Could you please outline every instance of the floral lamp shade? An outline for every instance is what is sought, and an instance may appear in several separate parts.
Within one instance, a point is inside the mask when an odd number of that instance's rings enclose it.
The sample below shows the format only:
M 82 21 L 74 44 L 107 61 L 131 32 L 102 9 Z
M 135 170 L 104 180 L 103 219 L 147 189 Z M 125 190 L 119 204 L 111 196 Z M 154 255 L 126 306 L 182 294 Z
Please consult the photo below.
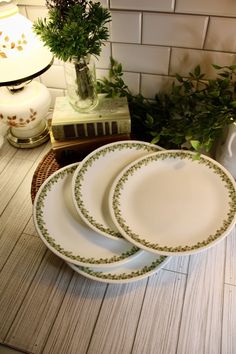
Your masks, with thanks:
M 20 14 L 18 8 L 13 1 L 8 2 L 0 1 L 0 81 L 0 85 L 5 86 L 21 80 L 26 80 L 39 75 L 50 67 L 53 58 L 51 52 L 44 45 L 36 34 L 32 30 L 32 22 Z
M 15 1 L 10 0 L 4 1 L 0 0 L 0 122 L 4 122 L 9 126 L 8 141 L 13 145 L 17 147 L 35 147 L 48 139 L 48 132 L 47 123 L 44 118 L 50 106 L 51 98 L 48 89 L 38 81 L 32 81 L 33 78 L 37 77 L 49 69 L 53 61 L 53 55 L 44 45 L 36 34 L 32 31 L 32 22 L 20 14 Z

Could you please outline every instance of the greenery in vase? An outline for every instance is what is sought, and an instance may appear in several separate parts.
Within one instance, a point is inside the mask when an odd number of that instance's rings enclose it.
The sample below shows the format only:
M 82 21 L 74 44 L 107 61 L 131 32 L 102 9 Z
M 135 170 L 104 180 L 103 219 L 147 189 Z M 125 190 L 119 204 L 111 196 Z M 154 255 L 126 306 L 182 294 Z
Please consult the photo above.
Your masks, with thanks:
M 209 152 L 213 146 L 216 140 L 221 134 L 224 128 L 236 120 L 235 78 L 236 72 L 236 65 L 221 67 L 217 65 L 212 65 L 217 71 L 217 75 L 216 79 L 206 80 L 199 65 L 185 78 L 176 73 L 176 80 L 173 84 L 169 93 L 157 93 L 154 100 L 147 100 L 141 95 L 132 95 L 122 78 L 123 74 L 121 65 L 111 58 L 111 65 L 109 77 L 98 81 L 98 91 L 105 93 L 110 97 L 117 96 L 127 96 L 132 120 L 132 130 L 136 137 L 159 144 L 166 148 L 183 148 L 194 149 L 199 152 L 203 150 Z
M 92 85 L 87 62 L 89 55 L 100 56 L 102 45 L 109 37 L 109 32 L 107 24 L 112 20 L 108 9 L 102 7 L 101 2 L 94 2 L 87 0 L 47 0 L 46 5 L 48 9 L 48 19 L 39 19 L 35 22 L 33 27 L 36 34 L 40 36 L 42 40 L 50 49 L 54 56 L 61 60 L 74 62 L 76 73 L 78 94 L 85 99 L 90 93 Z

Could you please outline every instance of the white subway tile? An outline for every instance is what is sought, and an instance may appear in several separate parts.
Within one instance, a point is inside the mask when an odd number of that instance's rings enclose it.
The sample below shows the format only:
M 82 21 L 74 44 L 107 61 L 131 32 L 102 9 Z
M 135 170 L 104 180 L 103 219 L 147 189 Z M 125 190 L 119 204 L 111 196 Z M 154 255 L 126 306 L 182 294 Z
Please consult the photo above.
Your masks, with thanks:
M 16 2 L 20 5 L 45 5 L 45 0 L 19 0 Z
M 27 17 L 26 8 L 25 6 L 18 6 L 19 13 L 24 16 Z
M 121 63 L 125 71 L 138 72 L 157 74 L 168 74 L 168 69 L 170 49 L 166 47 L 151 46 L 145 45 L 126 44 L 112 43 L 112 54 L 114 58 L 120 63 Z
M 63 67 L 64 63 L 62 60 L 61 60 L 55 57 L 54 58 L 53 64 L 56 65 L 62 65 Z
M 112 14 L 112 21 L 110 25 L 111 31 L 111 41 L 117 42 L 134 43 L 140 43 L 141 41 L 141 13 L 137 12 L 128 12 L 122 11 L 124 12 L 113 11 Z
M 174 0 L 123 0 L 110 0 L 110 6 L 112 10 L 112 8 L 121 9 L 131 9 L 138 10 L 157 11 L 173 11 L 174 9 Z
M 143 96 L 147 98 L 152 99 L 156 96 L 154 95 L 161 92 L 169 92 L 173 83 L 175 80 L 175 78 L 167 76 L 152 75 L 146 74 L 142 74 L 141 77 L 141 92 Z
M 44 0 L 18 0 L 18 4 L 21 5 L 45 5 L 46 1 Z M 99 1 L 102 5 L 104 7 L 108 7 L 108 0 L 99 0 Z M 93 2 L 98 2 L 98 0 L 93 0 Z
M 99 1 L 103 7 L 108 8 L 108 0 L 99 0 Z M 98 2 L 98 0 L 92 0 L 92 2 Z
M 51 95 L 51 101 L 50 108 L 53 109 L 55 104 L 56 97 L 66 96 L 65 95 L 65 90 L 61 89 L 54 89 L 49 87 L 49 91 Z
M 95 62 L 96 68 L 102 69 L 106 69 L 109 68 L 110 63 L 111 51 L 111 46 L 110 42 L 106 42 L 103 46 L 102 44 L 102 48 L 100 56 L 97 58 L 95 58 Z
M 206 49 L 209 49 L 221 51 L 236 52 L 236 18 L 229 18 L 211 17 L 210 20 L 206 39 L 205 46 Z
M 125 83 L 128 87 L 128 88 L 131 92 L 131 93 L 135 95 L 139 94 L 140 79 L 140 75 L 141 74 L 137 73 L 124 72 L 123 75 L 123 79 Z
M 46 2 L 45 0 L 18 0 L 18 4 L 21 5 L 40 5 L 45 6 Z M 100 2 L 102 6 L 107 8 L 108 6 L 108 0 L 99 0 L 99 2 Z M 93 0 L 93 2 L 98 2 L 98 0 Z
M 39 18 L 47 18 L 48 12 L 47 8 L 46 7 L 36 6 L 27 6 L 26 9 L 27 13 L 27 17 L 33 22 L 34 22 Z
M 100 80 L 106 77 L 107 78 L 108 78 L 109 72 L 109 70 L 107 69 L 96 69 L 96 79 L 99 80 Z
M 236 54 L 216 52 L 212 51 L 194 50 L 189 49 L 173 48 L 172 51 L 170 65 L 170 75 L 174 75 L 178 73 L 184 76 L 188 76 L 188 73 L 194 69 L 196 65 L 200 65 L 202 70 L 201 71 L 206 74 L 206 78 L 215 78 L 216 74 L 216 70 L 212 66 L 212 64 L 216 64 L 222 66 L 235 64 L 236 60 Z
M 44 0 L 19 0 L 16 2 L 20 5 L 45 5 L 46 3 L 46 1 Z M 102 5 L 104 7 L 108 7 L 108 0 L 99 0 L 99 1 Z M 98 2 L 98 0 L 91 0 L 94 2 Z
M 183 15 L 173 14 L 167 14 L 143 13 L 143 36 L 142 43 L 147 44 L 153 44 L 162 45 L 187 47 L 196 48 L 202 48 L 205 36 L 206 29 L 208 20 L 208 17 L 204 16 Z
M 135 95 L 139 93 L 139 89 L 140 75 L 139 73 L 135 73 L 125 72 L 123 70 L 123 75 L 122 77 L 124 82 L 128 87 L 131 92 Z M 96 72 L 96 76 L 97 80 L 100 80 L 104 78 L 108 78 L 109 76 L 109 70 L 99 69 L 97 69 Z
M 180 0 L 176 0 L 176 5 L 175 12 L 189 13 L 198 14 L 219 15 L 222 16 L 235 16 L 236 14 L 236 2 L 233 0 Z
M 54 88 L 64 89 L 66 88 L 65 75 L 64 71 L 64 67 L 60 65 L 52 65 L 52 67 L 47 71 L 43 74 L 41 75 L 41 79 L 42 83 L 46 85 L 47 87 Z

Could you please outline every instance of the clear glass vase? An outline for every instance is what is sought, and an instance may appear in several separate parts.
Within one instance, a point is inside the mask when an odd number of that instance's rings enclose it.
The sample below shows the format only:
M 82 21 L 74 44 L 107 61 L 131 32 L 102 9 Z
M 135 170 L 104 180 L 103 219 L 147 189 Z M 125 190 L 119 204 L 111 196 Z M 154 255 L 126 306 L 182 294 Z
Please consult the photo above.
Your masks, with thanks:
M 65 63 L 65 75 L 67 87 L 67 95 L 70 102 L 74 109 L 78 111 L 85 112 L 91 110 L 96 106 L 98 102 L 98 98 L 96 88 L 96 73 L 94 60 L 91 56 L 87 56 L 80 59 L 74 58 L 72 60 Z

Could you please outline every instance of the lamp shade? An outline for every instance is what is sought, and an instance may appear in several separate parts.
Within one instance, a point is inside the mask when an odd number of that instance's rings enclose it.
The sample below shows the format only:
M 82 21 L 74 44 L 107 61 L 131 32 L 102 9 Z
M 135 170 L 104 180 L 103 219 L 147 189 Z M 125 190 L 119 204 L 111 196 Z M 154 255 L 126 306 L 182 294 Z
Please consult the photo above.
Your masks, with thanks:
M 39 82 L 32 81 L 33 78 L 39 76 L 51 66 L 53 61 L 53 55 L 34 32 L 30 21 L 19 13 L 15 0 L 0 0 L 0 103 L 0 122 L 6 123 L 9 128 L 7 138 L 13 146 L 21 148 L 29 148 L 37 146 L 43 143 L 49 139 L 49 131 L 46 116 L 50 106 L 51 98 L 49 91 L 44 85 Z
M 0 86 L 4 86 L 17 85 L 40 75 L 50 67 L 54 57 L 47 47 L 46 48 L 37 35 L 32 31 L 32 22 L 25 17 L 19 14 L 18 7 L 14 1 L 0 1 Z

